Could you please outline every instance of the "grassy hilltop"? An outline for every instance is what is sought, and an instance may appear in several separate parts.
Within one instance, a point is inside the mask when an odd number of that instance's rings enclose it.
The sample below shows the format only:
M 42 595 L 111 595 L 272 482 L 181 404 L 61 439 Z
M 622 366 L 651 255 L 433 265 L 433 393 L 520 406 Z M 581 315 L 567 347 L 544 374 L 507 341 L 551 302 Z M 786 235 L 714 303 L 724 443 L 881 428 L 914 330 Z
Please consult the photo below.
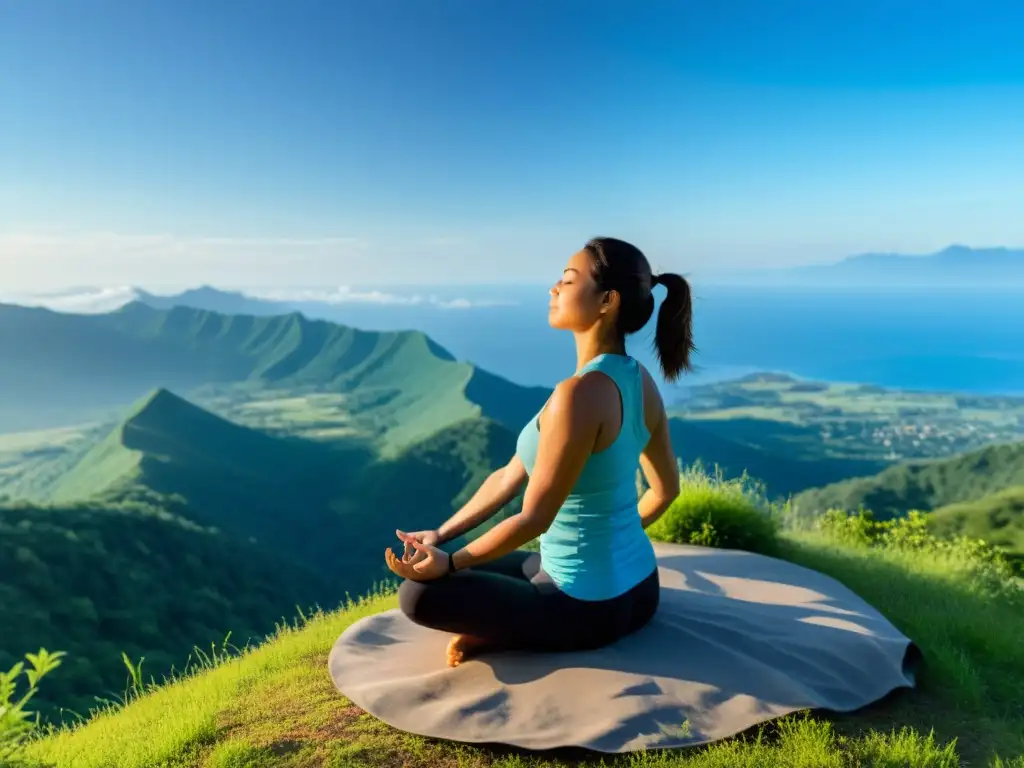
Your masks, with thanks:
M 561 765 L 647 766 L 940 766 L 1024 766 L 1024 644 L 1024 598 L 997 556 L 967 540 L 944 542 L 922 533 L 918 522 L 906 520 L 873 537 L 858 536 L 854 518 L 828 516 L 814 531 L 788 531 L 779 509 L 748 548 L 775 554 L 836 577 L 871 602 L 922 648 L 924 660 L 918 689 L 900 692 L 859 713 L 831 716 L 824 713 L 797 714 L 729 740 L 694 750 L 603 759 L 579 754 L 530 755 L 516 750 L 465 746 L 405 735 L 360 712 L 335 691 L 326 670 L 326 655 L 340 632 L 359 617 L 394 606 L 394 595 L 386 591 L 334 611 L 320 612 L 280 628 L 262 644 L 207 658 L 187 672 L 165 682 L 141 680 L 128 694 L 126 706 L 113 706 L 83 724 L 59 729 L 27 744 L 25 756 L 37 765 L 126 768 L 137 766 L 495 766 L 519 768 Z M 735 545 L 728 533 L 764 516 L 767 503 L 739 485 L 687 472 L 680 497 L 651 535 L 659 538 L 669 531 L 684 541 L 709 539 L 721 547 Z M 57 684 L 64 666 L 50 672 L 40 685 Z

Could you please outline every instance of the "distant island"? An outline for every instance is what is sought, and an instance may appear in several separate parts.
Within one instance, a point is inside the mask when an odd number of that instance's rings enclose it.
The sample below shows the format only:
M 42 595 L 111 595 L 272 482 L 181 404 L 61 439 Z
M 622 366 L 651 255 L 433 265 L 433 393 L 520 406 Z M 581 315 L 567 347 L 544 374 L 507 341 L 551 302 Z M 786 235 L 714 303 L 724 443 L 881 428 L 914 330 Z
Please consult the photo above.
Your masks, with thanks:
M 934 253 L 915 255 L 892 253 L 868 253 L 853 255 L 834 263 L 778 269 L 752 269 L 740 271 L 722 271 L 706 275 L 704 281 L 725 284 L 785 287 L 819 286 L 861 288 L 912 287 L 1024 288 L 1024 249 L 1001 247 L 973 248 L 965 245 L 955 244 Z

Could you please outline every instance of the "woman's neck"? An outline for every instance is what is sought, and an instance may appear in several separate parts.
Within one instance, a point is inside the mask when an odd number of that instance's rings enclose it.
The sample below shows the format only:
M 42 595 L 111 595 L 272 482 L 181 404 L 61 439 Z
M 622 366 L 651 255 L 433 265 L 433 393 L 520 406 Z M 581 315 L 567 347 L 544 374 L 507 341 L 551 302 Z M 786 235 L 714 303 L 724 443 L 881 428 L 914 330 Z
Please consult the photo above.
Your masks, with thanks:
M 577 358 L 577 372 L 593 359 L 603 354 L 626 355 L 625 346 L 623 340 L 601 338 L 595 334 L 579 334 L 575 335 Z

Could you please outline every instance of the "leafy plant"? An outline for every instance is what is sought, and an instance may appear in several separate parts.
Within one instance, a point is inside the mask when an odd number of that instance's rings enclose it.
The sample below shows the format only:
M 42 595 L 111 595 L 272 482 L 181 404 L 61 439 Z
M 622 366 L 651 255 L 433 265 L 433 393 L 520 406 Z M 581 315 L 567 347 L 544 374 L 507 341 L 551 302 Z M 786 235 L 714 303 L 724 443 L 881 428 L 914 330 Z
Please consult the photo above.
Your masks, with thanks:
M 1015 589 L 1015 569 L 1004 553 L 984 540 L 963 535 L 947 537 L 936 536 L 928 527 L 928 514 L 917 510 L 911 510 L 904 516 L 876 522 L 870 511 L 862 509 L 853 515 L 834 508 L 823 515 L 818 522 L 819 530 L 835 541 L 848 545 L 883 548 L 894 552 L 913 553 L 943 557 L 960 576 L 967 579 L 982 592 L 999 593 Z
M 13 763 L 19 756 L 27 739 L 32 735 L 39 723 L 38 714 L 33 721 L 31 713 L 25 709 L 26 704 L 37 693 L 39 680 L 60 665 L 64 652 L 51 653 L 41 647 L 39 653 L 26 653 L 26 658 L 31 666 L 27 669 L 23 661 L 16 662 L 7 672 L 0 672 L 0 760 L 6 764 Z M 28 690 L 18 699 L 14 700 L 17 690 L 17 678 L 24 674 L 28 681 Z

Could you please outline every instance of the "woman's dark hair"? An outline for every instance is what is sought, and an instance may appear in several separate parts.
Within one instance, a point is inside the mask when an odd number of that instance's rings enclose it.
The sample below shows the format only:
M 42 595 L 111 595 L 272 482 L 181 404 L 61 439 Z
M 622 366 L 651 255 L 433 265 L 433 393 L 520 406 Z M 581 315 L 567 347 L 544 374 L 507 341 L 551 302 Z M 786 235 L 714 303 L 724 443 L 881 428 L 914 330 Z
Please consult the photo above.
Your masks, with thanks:
M 647 259 L 639 249 L 624 241 L 607 237 L 598 237 L 591 240 L 583 247 L 593 260 L 593 276 L 600 290 L 615 291 L 620 295 L 620 309 L 616 329 L 621 339 L 642 329 L 651 318 L 654 308 L 653 286 L 660 284 L 666 288 L 667 295 L 659 310 L 654 345 L 665 379 L 674 382 L 681 373 L 692 369 L 690 358 L 696 348 L 693 343 L 692 330 L 692 300 L 690 286 L 683 276 L 672 273 L 653 274 Z

